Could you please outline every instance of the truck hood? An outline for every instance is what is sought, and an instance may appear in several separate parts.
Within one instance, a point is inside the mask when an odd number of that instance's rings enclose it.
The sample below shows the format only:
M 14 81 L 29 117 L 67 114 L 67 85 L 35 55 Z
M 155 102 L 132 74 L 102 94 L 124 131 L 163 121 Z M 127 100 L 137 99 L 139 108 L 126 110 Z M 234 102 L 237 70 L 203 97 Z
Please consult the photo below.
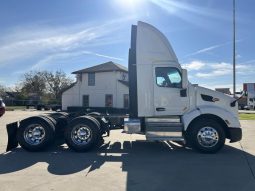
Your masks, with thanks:
M 233 115 L 238 116 L 238 104 L 236 103 L 237 104 L 233 107 L 230 105 L 235 99 L 232 97 L 223 93 L 206 88 L 198 86 L 196 88 L 196 101 L 198 109 L 201 106 L 206 106 L 219 107 L 229 112 L 233 113 Z

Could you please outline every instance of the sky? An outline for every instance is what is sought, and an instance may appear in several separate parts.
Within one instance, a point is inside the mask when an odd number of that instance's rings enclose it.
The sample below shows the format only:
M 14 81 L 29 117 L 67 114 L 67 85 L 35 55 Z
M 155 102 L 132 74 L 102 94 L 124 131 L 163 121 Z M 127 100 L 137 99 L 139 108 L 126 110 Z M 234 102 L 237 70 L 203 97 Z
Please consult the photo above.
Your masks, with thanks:
M 233 54 L 232 49 L 233 45 L 232 0 L 53 0 L 36 1 L 32 0 L 9 0 L 0 2 L 0 85 L 13 86 L 21 80 L 24 73 L 33 70 L 47 70 L 52 71 L 61 70 L 73 77 L 72 72 L 78 70 L 106 62 L 111 61 L 127 66 L 128 62 L 128 50 L 130 46 L 130 37 L 131 25 L 143 21 L 153 25 L 166 35 L 172 46 L 182 67 L 187 68 L 190 82 L 213 89 L 225 87 L 232 89 L 232 62 Z M 255 0 L 236 0 L 236 61 L 237 91 L 241 90 L 243 82 L 255 82 Z

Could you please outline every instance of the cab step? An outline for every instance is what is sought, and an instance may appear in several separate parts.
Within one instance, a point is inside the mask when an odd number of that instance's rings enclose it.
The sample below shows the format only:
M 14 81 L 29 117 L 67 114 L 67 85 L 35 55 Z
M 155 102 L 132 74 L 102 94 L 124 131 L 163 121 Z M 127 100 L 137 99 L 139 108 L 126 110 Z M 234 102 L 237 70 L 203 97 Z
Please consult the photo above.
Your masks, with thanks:
M 183 141 L 184 139 L 182 135 L 183 128 L 183 124 L 181 121 L 181 120 L 180 116 L 172 116 L 174 117 L 166 118 L 147 118 L 145 121 L 146 131 L 145 135 L 147 140 L 151 140 L 170 141 L 168 140 L 175 141 Z

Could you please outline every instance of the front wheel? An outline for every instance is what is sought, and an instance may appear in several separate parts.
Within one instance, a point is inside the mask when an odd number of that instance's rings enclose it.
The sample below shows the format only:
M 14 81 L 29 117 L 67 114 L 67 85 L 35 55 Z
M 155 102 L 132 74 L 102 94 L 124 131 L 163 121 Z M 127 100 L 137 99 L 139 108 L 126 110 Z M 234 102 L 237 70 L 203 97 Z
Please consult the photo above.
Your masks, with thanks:
M 189 132 L 189 140 L 191 144 L 192 148 L 204 153 L 215 153 L 221 149 L 224 145 L 225 141 L 225 133 L 223 128 L 217 121 L 210 119 L 206 119 L 208 120 L 203 119 L 196 122 L 190 127 Z

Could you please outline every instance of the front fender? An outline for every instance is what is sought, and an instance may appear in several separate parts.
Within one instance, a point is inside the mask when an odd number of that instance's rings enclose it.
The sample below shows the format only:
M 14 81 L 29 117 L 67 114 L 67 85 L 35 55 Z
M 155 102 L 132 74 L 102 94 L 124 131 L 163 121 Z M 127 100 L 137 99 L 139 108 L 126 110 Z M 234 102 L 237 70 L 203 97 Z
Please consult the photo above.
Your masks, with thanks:
M 234 115 L 230 112 L 222 108 L 210 106 L 201 106 L 187 113 L 182 116 L 182 121 L 184 125 L 184 130 L 186 130 L 191 122 L 196 118 L 204 114 L 211 114 L 219 117 L 226 122 L 227 126 L 229 127 L 240 128 L 240 123 L 238 117 Z

